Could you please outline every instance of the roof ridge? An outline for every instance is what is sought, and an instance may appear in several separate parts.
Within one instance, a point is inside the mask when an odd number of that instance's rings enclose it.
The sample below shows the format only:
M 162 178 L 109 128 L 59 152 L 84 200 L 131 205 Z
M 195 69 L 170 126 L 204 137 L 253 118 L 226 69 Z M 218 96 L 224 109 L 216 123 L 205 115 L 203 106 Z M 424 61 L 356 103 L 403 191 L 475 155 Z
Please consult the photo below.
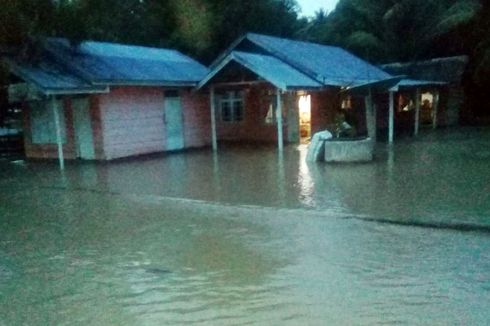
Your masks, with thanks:
M 131 44 L 121 43 L 106 41 L 86 40 L 83 40 L 77 43 L 80 44 L 84 44 L 91 43 L 107 45 L 113 46 L 128 47 L 159 50 L 163 50 L 175 52 L 185 55 L 180 51 L 176 49 L 152 46 L 148 46 L 135 44 Z M 70 43 L 70 41 L 68 38 L 60 37 L 48 37 L 47 40 L 59 40 Z
M 409 65 L 427 63 L 431 63 L 443 61 L 460 60 L 464 60 L 464 61 L 468 60 L 469 56 L 467 55 L 454 55 L 456 56 L 438 57 L 421 60 L 405 61 L 401 61 L 385 63 L 380 65 L 381 66 L 386 66 L 399 64 L 397 65 Z
M 323 47 L 339 49 L 345 51 L 347 51 L 346 50 L 339 46 L 314 42 L 301 40 L 283 37 L 280 37 L 272 35 L 249 32 L 247 35 L 253 35 L 257 36 L 264 37 L 272 38 L 285 41 L 300 43 L 305 44 L 318 46 Z

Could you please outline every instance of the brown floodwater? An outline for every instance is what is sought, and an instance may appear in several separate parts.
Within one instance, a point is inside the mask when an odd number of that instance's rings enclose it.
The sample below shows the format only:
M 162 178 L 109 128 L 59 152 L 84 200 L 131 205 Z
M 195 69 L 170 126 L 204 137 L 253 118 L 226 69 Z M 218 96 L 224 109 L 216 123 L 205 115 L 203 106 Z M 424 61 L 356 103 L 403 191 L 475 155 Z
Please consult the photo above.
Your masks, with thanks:
M 362 164 L 305 163 L 306 147 L 289 145 L 281 156 L 273 146 L 222 146 L 217 155 L 206 149 L 105 163 L 69 162 L 64 172 L 59 171 L 55 162 L 0 161 L 0 325 L 160 325 L 197 324 L 220 325 L 376 325 L 380 324 L 483 325 L 490 321 L 490 128 L 463 128 L 455 130 L 426 131 L 421 137 L 398 140 L 393 148 L 378 143 L 375 162 Z

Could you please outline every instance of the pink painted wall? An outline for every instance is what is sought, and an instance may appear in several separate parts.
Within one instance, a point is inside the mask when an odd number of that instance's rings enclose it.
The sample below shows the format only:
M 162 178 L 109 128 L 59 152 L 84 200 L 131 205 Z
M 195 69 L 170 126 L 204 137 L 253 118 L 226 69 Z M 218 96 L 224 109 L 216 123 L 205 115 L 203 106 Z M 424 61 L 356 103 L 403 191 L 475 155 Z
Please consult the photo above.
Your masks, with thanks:
M 164 97 L 165 89 L 160 87 L 128 87 L 112 88 L 109 94 L 98 95 L 98 102 L 102 131 L 103 153 L 104 158 L 108 160 L 125 157 L 166 151 L 164 115 Z M 180 94 L 182 106 L 184 142 L 184 148 L 207 146 L 210 142 L 210 119 L 207 96 L 193 93 L 189 90 L 181 90 Z
M 164 88 L 158 87 L 118 87 L 113 89 L 107 94 L 90 95 L 90 112 L 95 154 L 96 160 L 108 160 L 125 157 L 165 151 L 165 128 L 163 116 L 164 108 Z M 184 143 L 185 148 L 208 146 L 211 142 L 211 134 L 209 104 L 208 95 L 194 93 L 189 90 L 180 90 L 182 107 Z M 26 102 L 24 112 L 24 131 L 25 155 L 30 158 L 58 158 L 57 144 L 33 144 L 31 139 L 30 108 Z M 75 138 L 71 101 L 68 97 L 63 100 L 63 106 L 66 130 L 66 142 L 63 146 L 63 150 L 65 159 L 76 159 Z
M 211 129 L 210 106 L 208 94 L 200 93 L 196 93 L 189 90 L 183 90 L 181 92 L 181 96 L 184 124 L 184 144 L 186 148 L 209 146 L 211 143 Z
M 30 116 L 31 108 L 28 102 L 23 103 L 23 111 L 24 117 L 23 121 L 25 154 L 28 158 L 51 159 L 58 159 L 57 143 L 47 144 L 36 144 L 32 142 L 31 125 L 31 114 Z M 66 159 L 72 159 L 76 158 L 74 142 L 74 135 L 72 114 L 71 107 L 71 103 L 68 98 L 62 101 L 66 130 L 66 141 L 63 145 L 63 151 Z M 49 106 L 49 103 L 45 104 Z

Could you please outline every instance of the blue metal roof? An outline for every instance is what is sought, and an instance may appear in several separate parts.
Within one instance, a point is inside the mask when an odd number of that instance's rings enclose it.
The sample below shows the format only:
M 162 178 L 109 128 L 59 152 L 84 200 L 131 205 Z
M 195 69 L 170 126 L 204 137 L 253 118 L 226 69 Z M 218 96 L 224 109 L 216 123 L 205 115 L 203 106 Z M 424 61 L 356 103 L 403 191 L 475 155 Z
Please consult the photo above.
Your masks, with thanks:
M 170 85 L 186 85 L 193 86 L 208 73 L 208 69 L 196 61 L 175 50 L 107 43 L 86 41 L 76 46 L 71 46 L 67 39 L 52 38 L 47 40 L 46 48 L 52 55 L 74 73 L 78 74 L 93 83 L 103 84 Z
M 355 84 L 361 84 L 373 82 L 391 78 L 392 76 L 375 66 L 338 47 L 328 46 L 312 43 L 298 41 L 250 33 L 245 36 L 246 39 L 267 51 L 272 55 L 278 58 L 325 85 L 338 86 L 349 86 Z
M 407 87 L 428 86 L 442 86 L 447 84 L 446 82 L 436 81 L 423 80 L 407 79 L 403 79 L 394 87 Z
M 70 73 L 60 65 L 47 58 L 43 58 L 37 62 L 31 62 L 29 63 L 11 59 L 6 59 L 13 73 L 27 82 L 34 84 L 45 95 L 60 94 L 95 93 L 108 91 L 106 87 L 93 85 Z
M 236 51 L 232 51 L 221 63 L 221 64 L 217 66 L 200 82 L 198 87 L 202 87 L 206 84 L 232 61 L 236 62 L 265 80 L 277 87 L 283 90 L 292 89 L 319 88 L 323 85 L 319 83 L 285 63 L 271 56 Z

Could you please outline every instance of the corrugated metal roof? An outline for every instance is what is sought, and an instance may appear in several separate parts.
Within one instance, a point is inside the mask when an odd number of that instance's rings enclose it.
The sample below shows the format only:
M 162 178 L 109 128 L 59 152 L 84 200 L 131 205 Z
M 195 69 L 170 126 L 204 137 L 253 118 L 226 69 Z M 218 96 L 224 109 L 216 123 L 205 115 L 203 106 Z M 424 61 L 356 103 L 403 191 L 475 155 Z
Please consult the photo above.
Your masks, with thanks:
M 407 87 L 426 86 L 440 86 L 448 84 L 446 82 L 436 81 L 423 80 L 407 79 L 403 79 L 394 87 Z
M 454 56 L 452 57 L 435 58 L 427 60 L 408 62 L 398 62 L 381 65 L 380 67 L 389 73 L 396 74 L 405 75 L 412 79 L 429 80 L 451 83 L 457 85 L 461 84 L 462 77 L 468 63 L 468 56 Z
M 31 62 L 29 63 L 11 59 L 7 59 L 7 63 L 10 65 L 11 71 L 19 77 L 27 82 L 33 83 L 39 90 L 46 95 L 57 94 L 68 94 L 101 92 L 105 92 L 107 89 L 106 87 L 93 85 L 70 73 L 65 69 L 48 58 L 44 58 L 36 62 Z
M 326 85 L 339 86 L 347 86 L 355 84 L 362 84 L 391 78 L 392 76 L 379 68 L 338 47 L 328 46 L 313 43 L 297 41 L 269 36 L 250 33 L 246 35 L 246 39 L 261 47 L 273 55 L 320 82 Z
M 93 83 L 104 84 L 127 84 L 150 85 L 194 85 L 208 73 L 208 69 L 196 61 L 175 50 L 154 48 L 88 41 L 72 47 L 66 39 L 52 38 L 47 40 L 46 49 L 75 73 L 79 74 Z
M 323 85 L 319 83 L 285 63 L 271 56 L 236 51 L 232 51 L 222 62 L 222 63 L 214 68 L 200 83 L 198 87 L 202 87 L 206 84 L 232 61 L 239 63 L 239 64 L 275 86 L 283 90 L 292 89 L 302 89 L 319 88 Z

